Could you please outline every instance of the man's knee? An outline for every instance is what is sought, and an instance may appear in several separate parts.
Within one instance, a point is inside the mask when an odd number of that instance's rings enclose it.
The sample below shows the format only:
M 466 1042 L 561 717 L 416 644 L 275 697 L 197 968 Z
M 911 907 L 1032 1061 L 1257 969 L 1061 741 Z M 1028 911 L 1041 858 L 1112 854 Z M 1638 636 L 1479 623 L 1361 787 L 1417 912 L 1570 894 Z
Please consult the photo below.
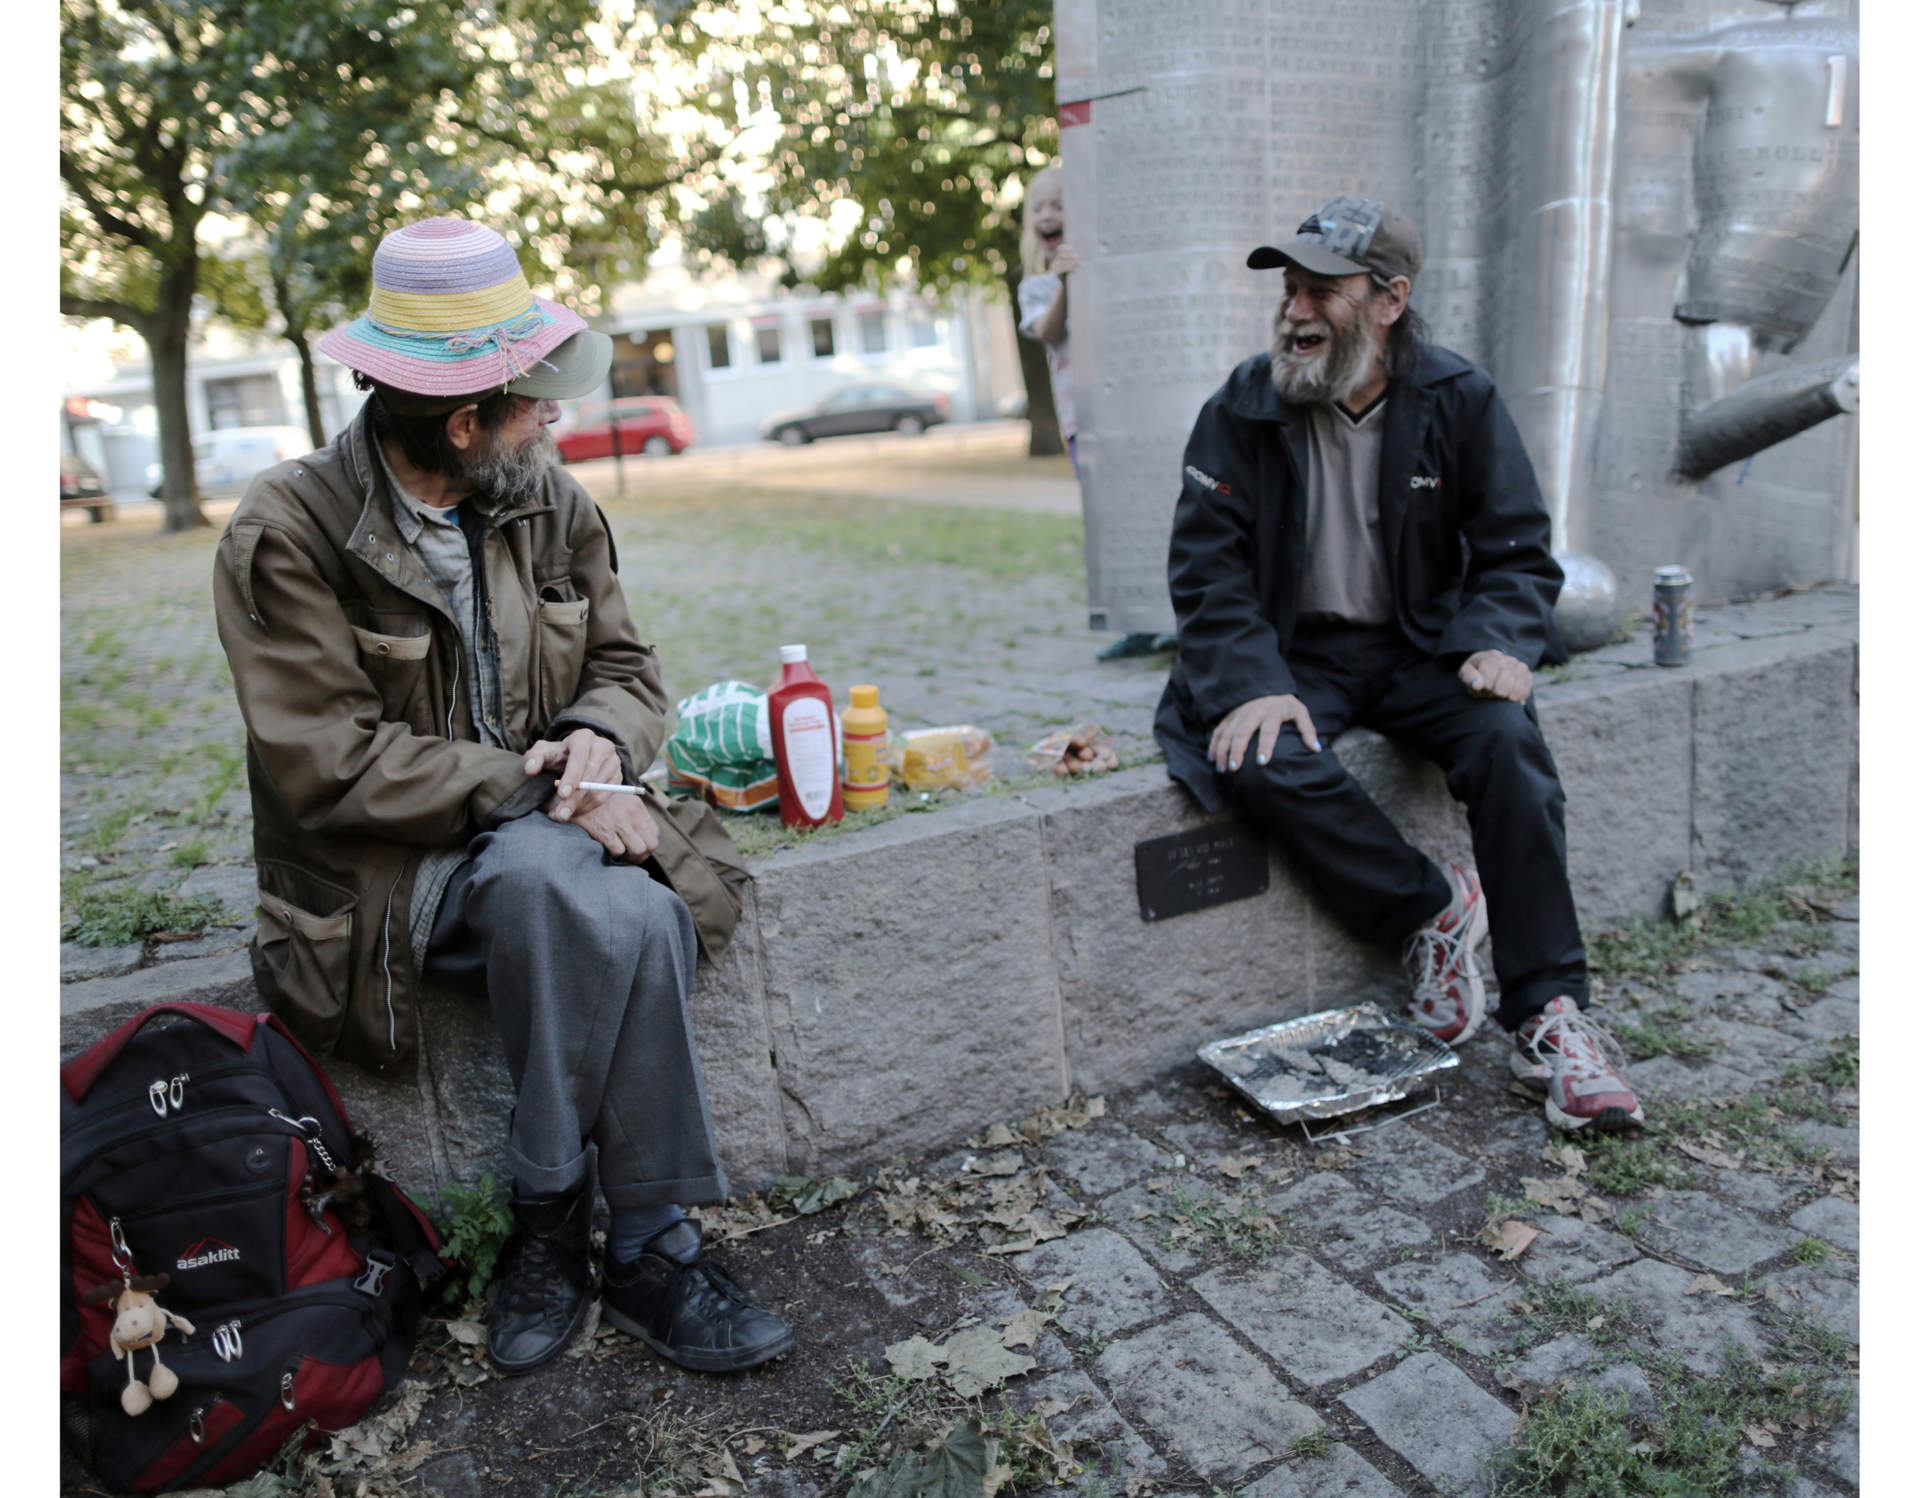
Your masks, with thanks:
M 1505 796 L 1524 795 L 1528 786 L 1538 787 L 1543 794 L 1558 794 L 1558 776 L 1536 717 L 1522 704 L 1505 701 L 1489 701 L 1478 704 L 1474 733 L 1448 779 L 1457 799 L 1469 799 L 1468 791 L 1485 787 Z
M 1226 773 L 1228 798 L 1236 804 L 1251 808 L 1270 804 L 1291 802 L 1328 794 L 1342 787 L 1348 778 L 1347 770 L 1328 748 L 1312 751 L 1290 730 L 1282 730 L 1264 766 L 1251 749 L 1239 770 Z

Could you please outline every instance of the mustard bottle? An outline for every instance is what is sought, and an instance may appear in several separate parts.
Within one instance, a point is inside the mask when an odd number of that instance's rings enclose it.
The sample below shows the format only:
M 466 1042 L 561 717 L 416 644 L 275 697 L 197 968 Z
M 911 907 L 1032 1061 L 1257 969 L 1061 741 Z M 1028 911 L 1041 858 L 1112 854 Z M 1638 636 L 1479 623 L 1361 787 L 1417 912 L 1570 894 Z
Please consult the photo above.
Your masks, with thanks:
M 888 713 L 879 706 L 876 685 L 854 685 L 850 692 L 850 705 L 841 714 L 845 774 L 842 781 L 844 806 L 850 811 L 882 808 L 888 803 L 889 761 Z

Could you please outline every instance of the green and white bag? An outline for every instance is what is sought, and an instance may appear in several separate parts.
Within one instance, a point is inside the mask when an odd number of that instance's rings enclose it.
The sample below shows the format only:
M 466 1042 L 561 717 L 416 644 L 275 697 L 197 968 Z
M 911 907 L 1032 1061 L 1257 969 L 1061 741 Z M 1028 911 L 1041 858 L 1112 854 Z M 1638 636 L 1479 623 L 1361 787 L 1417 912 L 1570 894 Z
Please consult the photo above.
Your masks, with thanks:
M 719 809 L 748 813 L 778 803 L 778 784 L 772 748 L 767 693 L 746 683 L 730 680 L 714 684 L 678 702 L 679 722 L 666 747 L 670 789 L 680 794 L 698 795 Z

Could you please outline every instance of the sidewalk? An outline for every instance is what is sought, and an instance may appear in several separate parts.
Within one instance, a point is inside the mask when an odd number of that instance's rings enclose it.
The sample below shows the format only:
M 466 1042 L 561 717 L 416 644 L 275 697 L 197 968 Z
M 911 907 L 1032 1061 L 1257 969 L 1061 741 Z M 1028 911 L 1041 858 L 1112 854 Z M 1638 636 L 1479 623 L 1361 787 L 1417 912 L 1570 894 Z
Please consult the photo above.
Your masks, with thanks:
M 664 1493 L 791 1498 L 847 1492 L 856 1473 L 978 1411 L 1027 1486 L 1077 1494 L 1367 1498 L 1488 1492 L 1487 1467 L 1521 1437 L 1562 1442 L 1575 1459 L 1641 1461 L 1702 1481 L 1701 1491 L 1821 1498 L 1858 1491 L 1857 898 L 1801 886 L 1767 909 L 1750 898 L 1721 922 L 1744 941 L 1665 954 L 1645 938 L 1595 932 L 1605 1014 L 1631 1049 L 1652 1128 L 1628 1142 L 1550 1135 L 1535 1104 L 1511 1092 L 1501 1034 L 1476 1036 L 1434 1110 L 1316 1146 L 1245 1109 L 1196 1064 L 1100 1102 L 1047 1111 L 948 1156 L 883 1169 L 847 1204 L 798 1218 L 749 1201 L 714 1216 L 709 1230 L 740 1232 L 723 1259 L 793 1322 L 800 1345 L 770 1367 L 731 1381 L 677 1371 L 606 1327 L 555 1365 L 515 1381 L 490 1376 L 474 1353 L 483 1307 L 428 1327 L 415 1366 L 420 1378 L 286 1484 L 247 1492 L 344 1493 L 561 1498 Z M 1503 1262 L 1481 1236 L 1499 1221 L 1538 1230 L 1515 1261 Z

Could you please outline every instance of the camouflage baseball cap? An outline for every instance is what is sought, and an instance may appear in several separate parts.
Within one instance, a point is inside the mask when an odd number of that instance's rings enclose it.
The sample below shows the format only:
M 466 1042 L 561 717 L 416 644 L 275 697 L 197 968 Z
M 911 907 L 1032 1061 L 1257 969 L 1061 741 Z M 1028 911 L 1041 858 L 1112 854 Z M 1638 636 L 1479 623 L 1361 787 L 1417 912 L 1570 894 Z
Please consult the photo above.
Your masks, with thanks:
M 1301 223 L 1294 237 L 1277 246 L 1259 246 L 1248 255 L 1247 264 L 1252 269 L 1270 269 L 1290 264 L 1310 273 L 1327 276 L 1369 274 L 1382 283 L 1396 276 L 1417 277 L 1422 257 L 1420 239 L 1412 224 L 1379 201 L 1361 196 L 1344 195 L 1333 198 Z

